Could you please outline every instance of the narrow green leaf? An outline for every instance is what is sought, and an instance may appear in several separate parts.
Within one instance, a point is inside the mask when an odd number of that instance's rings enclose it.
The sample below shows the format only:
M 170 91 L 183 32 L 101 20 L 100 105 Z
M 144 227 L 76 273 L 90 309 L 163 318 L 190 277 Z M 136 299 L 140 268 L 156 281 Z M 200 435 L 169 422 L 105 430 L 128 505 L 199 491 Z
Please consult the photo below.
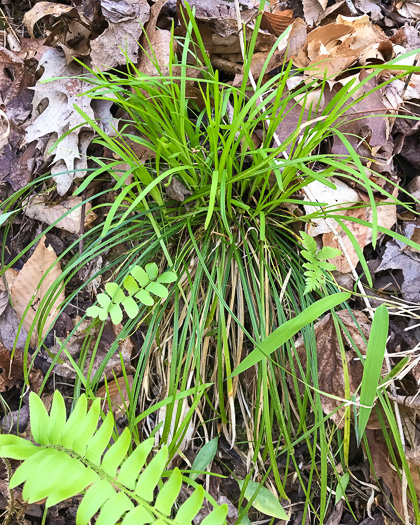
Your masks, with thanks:
M 205 470 L 214 458 L 217 451 L 218 441 L 218 436 L 208 442 L 200 449 L 195 458 L 191 468 L 192 471 L 205 471 Z M 189 476 L 191 480 L 195 480 L 199 474 L 191 472 Z
M 61 437 L 66 421 L 66 408 L 63 396 L 61 394 L 58 390 L 55 390 L 52 403 L 47 433 L 48 434 L 50 443 L 55 444 L 61 443 Z
M 124 430 L 117 440 L 110 448 L 106 453 L 101 463 L 101 467 L 106 473 L 112 477 L 116 475 L 117 468 L 118 468 L 126 455 L 131 442 L 131 434 L 128 428 L 125 428 Z
M 350 298 L 351 294 L 347 293 L 337 293 L 319 300 L 308 307 L 296 317 L 284 323 L 265 339 L 243 360 L 229 377 L 233 377 L 241 373 L 256 364 L 279 348 L 286 342 L 296 334 L 305 326 L 317 319 L 325 312 L 346 301 Z
M 104 451 L 109 443 L 112 433 L 114 424 L 114 420 L 111 412 L 109 412 L 106 417 L 104 421 L 93 437 L 88 443 L 85 456 L 87 460 L 95 464 L 99 466 L 101 457 Z
M 288 521 L 289 517 L 274 494 L 258 483 L 253 481 L 249 481 L 245 490 L 244 496 L 248 500 L 252 500 L 258 489 L 260 490 L 253 501 L 252 506 L 263 513 L 276 518 Z M 239 487 L 243 490 L 244 480 L 238 480 Z
M 39 451 L 39 448 L 37 447 L 30 441 L 12 434 L 4 434 L 0 436 L 0 457 L 5 457 L 5 458 L 21 460 L 26 459 L 30 457 Z
M 154 438 L 149 438 L 141 443 L 127 459 L 123 464 L 118 475 L 118 481 L 131 490 L 134 490 L 139 474 L 145 463 L 153 447 Z
M 213 171 L 212 178 L 212 180 L 210 192 L 209 201 L 206 218 L 204 228 L 207 229 L 211 221 L 215 204 L 216 198 L 217 188 L 219 180 L 219 176 L 218 171 Z
M 12 216 L 15 211 L 13 211 L 11 212 L 1 213 L 0 216 L 0 226 L 4 224 L 8 219 L 8 218 Z
M 376 393 L 379 382 L 386 349 L 389 325 L 389 316 L 387 307 L 384 305 L 380 305 L 375 312 L 371 328 L 362 378 L 360 400 L 360 405 L 366 405 L 368 408 L 360 407 L 359 413 L 357 439 L 360 444 L 364 432 L 376 397 Z
M 48 432 L 49 422 L 49 417 L 46 409 L 41 399 L 33 392 L 31 392 L 29 397 L 30 413 L 31 432 L 36 442 L 42 445 L 46 445 L 49 444 Z
M 140 476 L 135 489 L 135 493 L 144 499 L 149 502 L 153 500 L 153 493 L 161 477 L 163 471 L 165 467 L 168 456 L 168 447 L 163 446 L 149 464 Z
M 160 491 L 156 499 L 155 508 L 166 516 L 169 516 L 172 510 L 172 508 L 180 492 L 182 484 L 182 476 L 178 468 L 175 468 L 169 479 Z
M 204 489 L 200 484 L 194 491 L 190 497 L 182 504 L 178 511 L 176 518 L 177 522 L 181 524 L 186 523 L 190 523 L 200 510 L 204 499 Z
M 134 505 L 125 493 L 121 492 L 116 494 L 104 504 L 99 515 L 98 519 L 96 521 L 96 525 L 115 525 L 124 513 L 134 508 Z
M 46 504 L 47 507 L 51 507 L 65 500 L 73 497 L 85 490 L 86 488 L 100 480 L 99 475 L 90 468 L 84 468 L 80 476 L 76 478 L 74 477 L 68 480 L 65 487 L 60 484 L 51 492 L 47 499 Z
M 145 524 L 155 523 L 155 518 L 146 508 L 142 506 L 138 506 L 127 513 L 121 525 L 147 525 Z
M 78 400 L 68 420 L 67 421 L 62 433 L 62 441 L 61 443 L 64 448 L 71 448 L 74 438 L 81 424 L 83 424 L 87 409 L 87 399 L 85 394 L 82 394 Z
M 344 495 L 349 481 L 349 473 L 347 472 L 342 475 L 336 488 L 336 493 L 335 504 L 337 505 L 340 500 Z
M 78 455 L 85 456 L 86 448 L 97 428 L 100 414 L 100 409 L 101 399 L 97 398 L 93 403 L 83 422 L 80 426 L 77 433 L 75 434 L 74 439 L 72 444 L 72 448 Z
M 76 517 L 76 525 L 88 525 L 91 520 L 105 502 L 116 494 L 116 491 L 108 480 L 100 480 L 89 488 L 78 509 Z

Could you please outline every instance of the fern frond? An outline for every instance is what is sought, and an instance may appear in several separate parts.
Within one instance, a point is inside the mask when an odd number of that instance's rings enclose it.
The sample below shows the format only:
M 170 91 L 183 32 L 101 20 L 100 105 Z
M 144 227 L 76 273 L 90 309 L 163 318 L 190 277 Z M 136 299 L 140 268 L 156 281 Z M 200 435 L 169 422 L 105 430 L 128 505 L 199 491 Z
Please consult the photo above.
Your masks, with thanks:
M 120 324 L 123 318 L 123 308 L 130 319 L 134 319 L 137 315 L 139 311 L 138 301 L 147 306 L 153 306 L 155 302 L 152 296 L 153 295 L 163 299 L 167 298 L 169 293 L 165 284 L 169 284 L 175 282 L 177 277 L 174 272 L 168 271 L 158 276 L 158 266 L 154 263 L 148 263 L 144 269 L 137 265 L 132 268 L 129 275 L 124 278 L 123 287 L 128 294 L 128 297 L 117 283 L 112 282 L 105 284 L 105 289 L 106 293 L 99 293 L 97 296 L 98 305 L 94 305 L 88 308 L 86 312 L 88 316 L 99 319 L 104 322 L 109 313 L 113 324 Z
M 109 446 L 114 427 L 114 418 L 109 412 L 98 430 L 100 411 L 100 399 L 95 399 L 89 410 L 86 395 L 81 396 L 68 420 L 63 396 L 56 390 L 49 415 L 40 398 L 35 393 L 30 393 L 30 418 L 33 438 L 38 445 L 17 436 L 0 435 L 0 457 L 23 460 L 10 480 L 10 489 L 24 483 L 23 498 L 31 504 L 45 499 L 47 508 L 80 494 L 84 494 L 76 516 L 76 525 L 87 525 L 93 517 L 98 514 L 96 525 L 133 525 L 148 524 L 163 525 L 170 524 L 181 525 L 190 524 L 201 508 L 204 498 L 204 490 L 200 485 L 176 512 L 175 505 L 182 487 L 182 475 L 178 469 L 173 470 L 166 483 L 161 484 L 168 457 L 168 448 L 163 446 L 146 466 L 147 460 L 153 448 L 153 438 L 146 440 L 130 453 L 132 438 L 130 431 L 126 428 L 116 441 Z M 221 525 L 226 523 L 227 505 L 217 506 L 203 521 L 203 525 Z M 156 278 L 156 268 L 146 266 L 147 278 Z M 156 497 L 156 490 L 159 486 L 159 491 Z
M 304 232 L 300 232 L 302 243 L 305 249 L 301 250 L 301 254 L 308 262 L 303 263 L 303 267 L 308 271 L 304 272 L 306 284 L 304 294 L 320 289 L 326 282 L 324 271 L 332 271 L 336 269 L 335 265 L 326 261 L 329 259 L 341 255 L 341 251 L 335 248 L 325 246 L 320 250 L 317 249 L 316 241 L 311 236 Z

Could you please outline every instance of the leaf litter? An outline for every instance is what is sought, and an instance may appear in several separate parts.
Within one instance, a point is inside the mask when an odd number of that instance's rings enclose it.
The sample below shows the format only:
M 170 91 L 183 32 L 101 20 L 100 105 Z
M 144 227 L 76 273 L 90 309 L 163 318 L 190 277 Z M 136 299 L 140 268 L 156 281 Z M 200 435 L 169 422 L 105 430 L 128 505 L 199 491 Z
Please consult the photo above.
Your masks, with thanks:
M 156 65 L 167 73 L 170 45 L 177 45 L 170 32 L 172 21 L 176 21 L 175 36 L 185 37 L 182 3 L 159 0 L 151 6 L 146 0 L 96 0 L 72 3 L 38 2 L 22 14 L 27 33 L 16 38 L 10 28 L 3 30 L 5 47 L 0 48 L 0 89 L 2 116 L 0 182 L 15 192 L 50 169 L 57 186 L 53 196 L 32 195 L 25 205 L 25 216 L 33 232 L 39 233 L 41 224 L 53 225 L 67 210 L 71 212 L 53 227 L 57 237 L 66 247 L 66 234 L 76 236 L 104 217 L 88 205 L 81 210 L 82 199 L 71 194 L 89 170 L 88 159 L 95 133 L 76 110 L 76 105 L 110 135 L 120 126 L 125 116 L 116 114 L 110 101 L 93 101 L 83 94 L 90 86 L 79 77 L 86 72 L 74 58 L 80 58 L 92 67 L 107 70 L 124 67 L 126 56 L 145 74 L 156 75 Z M 323 109 L 343 85 L 353 80 L 358 83 L 364 79 L 366 65 L 383 63 L 420 46 L 420 38 L 413 22 L 420 18 L 420 3 L 413 0 L 392 1 L 388 7 L 370 0 L 331 2 L 324 0 L 304 0 L 300 2 L 273 2 L 265 7 L 250 69 L 257 78 L 269 51 L 282 31 L 290 27 L 289 35 L 270 60 L 267 74 L 281 66 L 286 56 L 298 67 L 311 67 L 310 78 L 328 79 L 318 111 Z M 36 349 L 38 337 L 54 336 L 39 354 L 47 368 L 59 353 L 53 375 L 63 381 L 73 381 L 76 375 L 68 356 L 77 361 L 83 351 L 87 325 L 79 322 L 77 307 L 69 310 L 71 318 L 62 338 L 53 322 L 66 296 L 64 289 L 60 290 L 42 329 L 31 330 L 39 305 L 62 270 L 56 253 L 43 236 L 30 257 L 6 275 L 8 286 L 0 289 L 0 389 L 21 386 L 25 331 L 32 333 L 31 347 Z M 413 120 L 394 117 L 418 115 L 416 107 L 420 98 L 420 75 L 414 74 L 408 82 L 391 78 L 401 70 L 386 71 L 382 79 L 393 81 L 350 107 L 339 127 L 361 157 L 369 178 L 371 168 L 399 183 L 402 178 L 410 197 L 420 197 L 419 129 Z M 378 247 L 373 251 L 371 230 L 361 224 L 344 221 L 368 258 L 375 282 L 409 303 L 419 303 L 420 294 L 418 253 L 401 242 L 380 237 Z M 232 2 L 219 0 L 208 2 L 194 0 L 195 16 L 211 61 L 236 86 L 244 79 L 235 8 Z M 342 356 L 332 316 L 328 314 L 315 325 L 320 391 L 324 414 L 337 409 L 332 418 L 339 428 L 343 427 L 345 408 L 339 408 L 345 397 L 346 383 Z M 364 355 L 371 325 L 365 313 L 355 309 L 336 313 L 340 323 L 351 395 L 356 397 L 363 370 L 360 357 Z M 376 476 L 391 490 L 393 505 L 400 516 L 404 513 L 401 484 L 380 431 L 379 417 L 372 411 L 367 434 Z M 123 417 L 122 404 L 128 406 L 128 394 L 120 363 L 128 370 L 128 383 L 132 387 L 133 340 L 127 338 L 104 368 L 116 416 Z M 360 202 L 361 207 L 348 213 L 359 220 L 372 221 L 367 195 L 337 173 L 335 183 L 339 190 L 322 192 L 314 183 L 314 192 L 329 205 Z M 377 199 L 380 226 L 394 229 L 410 239 L 417 239 L 420 227 L 415 216 L 404 222 L 393 200 Z M 121 330 L 108 321 L 99 342 L 91 370 L 94 375 Z M 314 218 L 306 231 L 322 246 L 339 248 L 336 237 Z M 281 141 L 300 123 L 303 101 L 298 100 L 277 129 Z M 251 35 L 259 8 L 253 1 L 243 0 L 240 4 L 246 35 Z M 167 189 L 168 197 L 181 202 L 189 195 L 174 177 Z M 408 428 L 418 405 L 402 403 L 402 399 L 416 399 L 416 392 L 406 391 L 411 395 L 392 398 L 406 406 L 404 417 Z M 409 463 L 418 464 L 419 435 L 412 429 L 412 448 L 406 452 Z M 295 340 L 295 354 L 304 368 L 309 365 L 303 338 Z M 352 271 L 347 259 L 342 254 L 332 260 L 343 275 Z M 36 367 L 29 378 L 31 389 L 38 389 L 43 376 Z M 345 152 L 343 142 L 336 136 L 328 150 L 336 155 Z M 360 261 L 353 245 L 344 242 L 353 267 Z M 89 290 L 88 305 L 101 287 L 101 276 Z M 290 91 L 309 80 L 307 76 L 296 77 Z M 90 346 L 82 373 L 88 373 L 92 350 Z M 98 274 L 104 263 L 101 258 L 91 266 Z M 309 119 L 310 102 L 306 101 L 303 123 Z M 346 510 L 341 509 L 335 520 L 351 517 Z M 396 516 L 390 504 L 382 502 L 389 516 Z M 220 487 L 213 479 L 220 502 L 231 494 L 218 494 Z M 156 54 L 156 63 L 150 62 L 150 42 Z M 20 321 L 27 309 L 28 314 L 18 335 Z M 17 334 L 19 341 L 12 360 L 11 355 Z M 193 439 L 195 429 L 188 426 L 188 437 Z M 96 395 L 106 397 L 105 384 Z M 313 107 L 320 94 L 314 93 Z M 183 440 L 183 448 L 188 449 L 188 440 Z M 354 101 L 364 92 L 355 92 Z M 61 343 L 68 336 L 64 351 Z M 420 495 L 420 481 L 415 487 Z M 392 186 L 386 190 L 394 196 Z M 306 205 L 306 213 L 314 211 Z

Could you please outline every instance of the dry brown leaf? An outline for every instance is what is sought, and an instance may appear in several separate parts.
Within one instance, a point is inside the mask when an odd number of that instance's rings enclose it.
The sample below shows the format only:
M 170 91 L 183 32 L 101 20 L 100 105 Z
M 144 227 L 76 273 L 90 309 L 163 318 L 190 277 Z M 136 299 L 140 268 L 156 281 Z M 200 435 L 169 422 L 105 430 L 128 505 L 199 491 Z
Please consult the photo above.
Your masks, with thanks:
M 294 60 L 295 64 L 300 67 L 312 67 L 307 72 L 307 76 L 323 78 L 324 74 L 331 79 L 358 61 L 365 63 L 374 58 L 384 60 L 392 55 L 392 46 L 385 34 L 379 27 L 372 24 L 366 14 L 360 17 L 349 17 L 338 15 L 335 23 L 322 26 L 315 29 L 309 34 L 305 45 L 299 54 Z M 315 73 L 316 68 L 319 72 Z
M 23 351 L 15 349 L 13 360 L 11 360 L 11 354 L 0 341 L 0 392 L 4 392 L 16 386 L 22 386 L 24 377 L 23 369 L 24 364 Z M 36 392 L 40 389 L 43 380 L 43 376 L 40 370 L 32 368 L 29 374 L 29 380 L 32 390 Z M 28 355 L 28 366 L 30 363 L 31 359 Z
M 375 476 L 372 475 L 372 482 L 376 482 L 376 478 L 380 478 L 387 486 L 390 490 L 394 505 L 396 510 L 401 517 L 404 516 L 402 485 L 401 479 L 395 469 L 386 443 L 381 430 L 366 430 L 367 437 L 374 470 Z M 416 449 L 406 452 L 407 459 L 410 463 L 410 472 L 416 493 L 420 498 L 420 478 L 416 461 L 414 458 L 418 455 Z M 413 509 L 411 504 L 408 500 L 408 508 L 410 516 L 414 516 Z M 394 444 L 394 453 L 398 459 L 398 453 Z
M 418 21 L 420 18 L 420 2 L 413 0 L 400 0 L 395 3 L 395 7 L 399 13 L 401 15 L 406 18 L 411 19 Z
M 75 7 L 59 4 L 52 2 L 41 1 L 37 3 L 24 15 L 23 22 L 26 26 L 31 37 L 35 38 L 34 32 L 33 32 L 35 24 L 43 18 L 47 16 L 51 16 L 55 18 L 79 18 L 79 13 Z
M 25 214 L 31 218 L 45 223 L 51 225 L 66 213 L 70 211 L 68 215 L 60 220 L 54 227 L 76 234 L 80 232 L 81 226 L 82 208 L 81 204 L 83 199 L 80 197 L 72 196 L 58 204 L 45 202 L 45 197 L 38 196 L 31 200 L 29 205 L 25 210 Z M 92 205 L 89 201 L 86 205 L 84 227 L 88 227 L 96 218 L 95 212 L 91 212 Z
M 150 12 L 150 8 L 146 0 L 108 0 L 101 3 L 103 15 L 108 23 L 108 27 L 96 38 L 90 42 L 91 50 L 90 56 L 93 69 L 107 70 L 122 64 L 126 64 L 126 55 L 132 62 L 136 63 L 138 59 L 140 49 L 138 43 L 145 23 L 149 20 Z
M 138 69 L 143 73 L 151 76 L 155 76 L 159 74 L 157 69 L 149 57 L 153 57 L 154 61 L 156 61 L 160 70 L 160 74 L 165 75 L 169 75 L 169 63 L 172 45 L 174 47 L 173 52 L 177 51 L 175 39 L 172 44 L 171 32 L 166 30 L 160 30 L 155 27 L 161 10 L 167 0 L 158 0 L 152 7 L 150 11 L 150 18 L 145 28 L 145 35 L 143 35 L 140 44 L 144 50 L 140 56 L 138 64 Z
M 324 12 L 328 4 L 328 0 L 303 0 L 303 5 L 305 21 L 307 22 L 309 26 L 313 27 L 319 20 L 321 16 Z
M 324 318 L 316 323 L 314 327 L 316 341 L 318 368 L 318 388 L 323 392 L 345 399 L 345 386 L 341 353 L 332 316 L 328 313 Z M 363 365 L 360 361 L 350 342 L 346 333 L 342 330 L 342 336 L 346 351 L 346 358 L 349 375 L 350 389 L 351 395 L 355 394 L 362 380 L 363 370 Z M 362 355 L 366 355 L 366 345 L 350 312 L 345 309 L 336 313 L 342 322 Z M 363 312 L 355 311 L 352 312 L 366 340 L 369 336 L 371 323 Z M 307 351 L 302 336 L 296 342 L 296 352 L 304 371 L 307 367 Z M 330 413 L 343 403 L 342 402 L 321 394 L 321 402 L 323 410 L 326 414 Z M 345 408 L 342 407 L 330 417 L 340 427 L 344 427 L 344 418 Z M 367 428 L 381 428 L 373 410 Z M 296 363 L 294 370 L 298 370 Z
M 33 330 L 31 327 L 40 303 L 47 293 L 50 287 L 61 275 L 61 266 L 54 251 L 50 246 L 46 247 L 45 242 L 46 238 L 43 236 L 34 252 L 24 265 L 16 278 L 10 288 L 10 295 L 12 300 L 13 308 L 21 319 L 29 304 L 30 305 L 23 320 L 23 326 L 27 332 L 31 334 L 31 346 L 36 347 L 39 334 L 43 337 L 50 331 L 53 322 L 59 310 L 59 305 L 65 300 L 65 294 L 64 289 L 62 289 L 50 308 L 41 334 L 37 325 Z M 46 275 L 44 281 L 39 285 L 40 281 Z
M 290 59 L 296 56 L 305 44 L 307 36 L 307 24 L 300 18 L 295 18 L 293 22 L 292 26 L 286 38 L 281 41 L 278 49 L 273 54 L 270 60 L 267 68 L 267 72 L 281 66 L 284 62 L 286 58 Z M 252 58 L 251 69 L 252 73 L 255 78 L 259 77 L 264 66 L 267 56 L 267 51 L 262 51 L 260 52 L 254 52 Z M 234 85 L 239 85 L 242 81 L 243 76 L 242 74 L 235 78 Z M 293 119 L 294 127 L 293 132 L 296 128 L 295 120 L 294 120 Z M 284 117 L 287 119 L 290 112 Z
M 112 409 L 115 421 L 123 416 L 127 411 L 129 407 L 129 399 L 125 377 L 124 376 L 110 382 L 106 385 L 103 385 L 96 393 L 96 397 L 104 399 L 104 403 L 102 404 L 102 408 L 105 414 L 107 414 L 109 410 L 108 399 L 111 403 Z M 134 375 L 127 375 L 128 386 L 131 391 L 132 385 L 133 387 Z
M 133 369 L 130 363 L 133 346 L 130 339 L 129 338 L 119 341 L 118 349 L 110 359 L 106 365 L 104 374 L 107 379 L 114 379 L 114 374 L 118 375 L 121 374 L 121 362 L 120 355 L 122 356 L 124 367 L 129 375 Z M 118 336 L 122 328 L 121 324 L 114 326 L 108 318 L 105 324 L 97 349 L 91 371 L 91 378 L 96 373 L 115 340 Z M 91 320 L 84 320 L 80 324 L 75 333 L 65 345 L 66 350 L 77 363 L 86 337 L 86 331 L 91 325 Z M 65 353 L 61 352 L 60 357 L 61 363 L 57 363 L 54 368 L 54 372 L 61 377 L 75 379 L 76 373 Z M 92 351 L 97 341 L 101 327 L 100 325 L 96 325 L 91 333 L 92 337 L 91 344 L 91 348 L 86 359 L 83 374 L 87 376 L 90 364 Z M 60 350 L 60 342 L 49 348 L 49 353 L 42 350 L 42 354 L 50 364 L 52 361 L 51 355 L 56 355 Z M 74 327 L 81 320 L 77 317 L 74 321 Z
M 264 11 L 262 14 L 260 28 L 266 30 L 275 35 L 279 36 L 294 22 L 292 14 L 294 12 L 291 10 L 286 10 L 284 11 L 279 11 L 271 13 L 268 11 Z
M 416 303 L 420 302 L 420 284 L 419 280 L 420 270 L 420 256 L 418 252 L 413 252 L 405 251 L 403 243 L 391 239 L 386 245 L 380 265 L 377 267 L 376 272 L 387 270 L 401 270 L 403 274 L 403 283 L 401 287 L 401 292 L 404 299 Z

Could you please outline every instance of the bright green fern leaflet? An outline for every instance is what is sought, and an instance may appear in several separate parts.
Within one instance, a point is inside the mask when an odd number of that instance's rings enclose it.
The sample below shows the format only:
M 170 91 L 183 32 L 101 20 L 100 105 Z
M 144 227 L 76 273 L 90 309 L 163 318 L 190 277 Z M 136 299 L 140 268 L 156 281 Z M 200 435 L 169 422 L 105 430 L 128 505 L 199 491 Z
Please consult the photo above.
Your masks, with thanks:
M 305 249 L 301 251 L 301 254 L 308 262 L 303 263 L 303 267 L 307 269 L 304 273 L 305 277 L 306 285 L 304 293 L 308 293 L 314 290 L 320 289 L 326 282 L 324 271 L 331 271 L 336 270 L 336 266 L 334 264 L 327 262 L 330 259 L 341 255 L 341 251 L 335 248 L 326 246 L 319 250 L 318 249 L 317 244 L 313 237 L 304 232 L 301 232 L 302 243 Z
M 145 467 L 147 459 L 152 450 L 153 438 L 144 441 L 132 453 L 128 453 L 132 438 L 127 427 L 116 441 L 108 448 L 114 427 L 114 418 L 109 412 L 98 430 L 100 415 L 100 398 L 96 399 L 88 411 L 88 402 L 85 394 L 80 397 L 71 415 L 67 420 L 64 398 L 56 390 L 49 416 L 39 396 L 30 393 L 30 417 L 32 434 L 37 446 L 30 441 L 14 435 L 0 435 L 0 457 L 23 460 L 10 480 L 10 489 L 24 483 L 23 498 L 31 504 L 46 499 L 46 508 L 50 507 L 86 491 L 78 510 L 76 520 L 76 525 L 86 525 L 99 512 L 95 525 L 132 525 L 153 524 L 157 525 L 176 524 L 183 525 L 190 524 L 201 508 L 204 497 L 204 489 L 199 485 L 187 500 L 176 511 L 175 504 L 182 486 L 182 475 L 178 469 L 173 470 L 166 483 L 161 484 L 168 457 L 168 448 L 163 446 Z M 227 505 L 218 506 L 202 521 L 202 525 L 221 525 L 226 523 Z M 158 485 L 160 490 L 155 498 L 155 491 Z
M 106 293 L 98 293 L 97 298 L 99 305 L 94 305 L 88 308 L 86 312 L 88 316 L 95 318 L 96 317 L 103 321 L 110 315 L 111 319 L 114 324 L 120 324 L 123 318 L 122 306 L 130 319 L 135 318 L 139 311 L 139 303 L 149 306 L 153 306 L 155 301 L 151 294 L 164 299 L 168 297 L 168 290 L 165 284 L 169 284 L 176 281 L 177 277 L 175 273 L 170 271 L 165 272 L 159 276 L 158 273 L 158 266 L 154 263 L 149 263 L 143 268 L 137 265 L 132 268 L 129 275 L 124 280 L 123 285 L 125 292 L 117 283 L 111 282 L 105 285 Z

